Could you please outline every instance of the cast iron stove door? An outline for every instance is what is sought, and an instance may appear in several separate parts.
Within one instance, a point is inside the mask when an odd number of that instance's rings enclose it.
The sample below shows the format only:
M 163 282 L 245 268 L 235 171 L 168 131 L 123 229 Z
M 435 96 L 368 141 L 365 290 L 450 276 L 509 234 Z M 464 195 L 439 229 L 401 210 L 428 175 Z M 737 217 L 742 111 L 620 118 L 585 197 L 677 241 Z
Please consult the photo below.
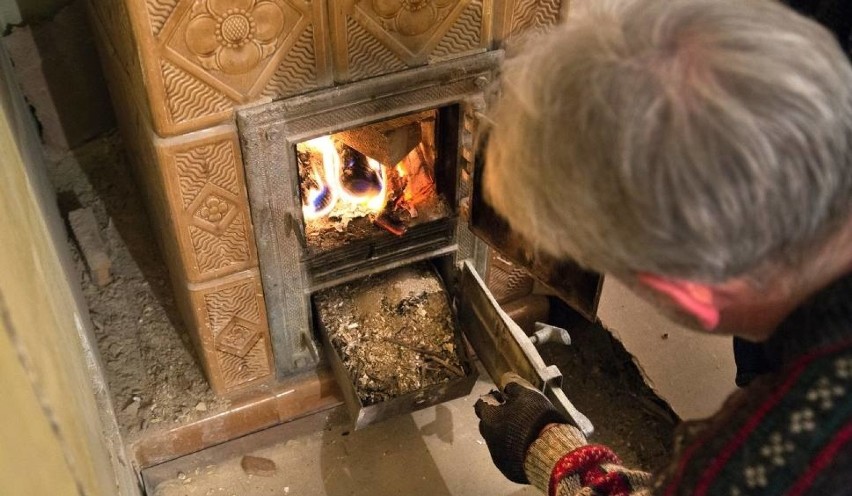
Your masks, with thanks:
M 560 411 L 571 419 L 587 436 L 594 430 L 590 421 L 571 404 L 562 389 L 562 374 L 556 366 L 545 364 L 529 337 L 502 310 L 469 262 L 464 262 L 457 295 L 457 309 L 462 329 L 494 383 L 504 387 L 505 373 L 514 372 L 542 391 Z M 555 291 L 558 296 L 587 319 L 595 321 L 604 276 L 584 270 L 571 261 L 561 260 L 530 250 L 529 244 L 510 228 L 507 222 L 486 203 L 482 191 L 482 174 L 485 164 L 482 151 L 485 147 L 479 147 L 480 153 L 476 154 L 473 175 L 473 189 L 470 196 L 469 226 L 471 231 L 505 257 L 524 268 L 534 277 Z
M 602 275 L 584 270 L 571 260 L 558 260 L 544 253 L 533 251 L 525 241 L 509 227 L 508 223 L 485 202 L 482 187 L 482 173 L 485 167 L 484 146 L 480 146 L 476 156 L 472 177 L 473 183 L 469 219 L 470 230 L 495 250 L 525 269 L 535 278 L 553 290 L 566 303 L 590 321 L 595 321 L 603 279 Z
M 593 427 L 590 421 L 571 404 L 562 389 L 562 374 L 556 366 L 547 366 L 539 354 L 529 337 L 501 309 L 469 261 L 465 261 L 462 265 L 456 296 L 457 311 L 461 329 L 475 351 L 478 358 L 494 382 L 500 386 L 504 386 L 504 375 L 509 372 L 516 373 L 539 389 L 549 398 L 556 408 L 564 414 L 587 436 L 593 433 Z
M 572 405 L 561 388 L 562 376 L 557 367 L 546 365 L 528 336 L 502 310 L 470 263 L 463 263 L 457 294 L 457 310 L 462 330 L 494 382 L 502 387 L 505 373 L 514 372 L 544 392 L 554 405 L 588 436 L 594 431 L 589 420 Z M 495 250 L 527 270 L 534 277 L 552 289 L 570 306 L 590 321 L 595 320 L 603 279 L 602 275 L 584 270 L 571 261 L 555 259 L 545 254 L 532 251 L 525 242 L 484 200 L 482 189 L 482 174 L 485 164 L 481 146 L 475 158 L 469 216 L 469 229 Z

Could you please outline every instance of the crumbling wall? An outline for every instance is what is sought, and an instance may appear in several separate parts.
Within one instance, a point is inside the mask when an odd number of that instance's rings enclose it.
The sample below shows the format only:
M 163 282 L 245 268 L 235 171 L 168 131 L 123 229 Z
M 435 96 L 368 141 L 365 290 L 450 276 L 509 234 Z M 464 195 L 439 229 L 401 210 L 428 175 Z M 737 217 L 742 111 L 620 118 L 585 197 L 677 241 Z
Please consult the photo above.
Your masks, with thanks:
M 58 161 L 63 154 L 114 127 L 115 122 L 84 3 L 80 0 L 0 0 L 0 26 L 4 35 L 2 40 L 12 59 L 16 79 L 38 123 L 40 137 L 46 148 L 50 159 Z

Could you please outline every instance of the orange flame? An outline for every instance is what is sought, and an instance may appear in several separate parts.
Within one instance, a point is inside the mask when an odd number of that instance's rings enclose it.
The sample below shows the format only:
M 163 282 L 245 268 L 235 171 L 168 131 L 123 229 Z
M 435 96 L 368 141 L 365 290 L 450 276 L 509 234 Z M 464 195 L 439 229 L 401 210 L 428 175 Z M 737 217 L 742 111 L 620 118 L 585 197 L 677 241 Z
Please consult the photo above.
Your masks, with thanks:
M 324 136 L 307 141 L 302 144 L 311 152 L 322 154 L 322 170 L 317 170 L 316 164 L 310 174 L 317 186 L 310 188 L 303 200 L 303 215 L 305 220 L 313 220 L 329 215 L 339 203 L 356 205 L 366 209 L 370 213 L 377 213 L 384 209 L 386 203 L 387 187 L 387 173 L 385 167 L 374 159 L 367 157 L 367 162 L 370 168 L 381 178 L 380 191 L 362 195 L 352 194 L 343 187 L 341 180 L 343 169 L 342 161 L 331 136 Z

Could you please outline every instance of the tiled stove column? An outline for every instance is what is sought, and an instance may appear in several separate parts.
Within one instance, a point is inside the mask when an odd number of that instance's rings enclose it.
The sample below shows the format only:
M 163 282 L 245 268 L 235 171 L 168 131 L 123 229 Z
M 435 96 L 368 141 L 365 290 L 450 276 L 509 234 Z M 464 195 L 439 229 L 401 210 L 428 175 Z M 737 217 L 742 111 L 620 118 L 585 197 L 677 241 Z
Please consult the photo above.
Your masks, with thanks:
M 495 42 L 523 29 L 556 21 L 562 0 L 533 1 L 529 0 L 323 0 L 88 0 L 121 130 L 138 173 L 170 272 L 177 299 L 211 386 L 218 395 L 238 390 L 316 365 L 314 355 L 304 342 L 269 332 L 234 113 L 236 106 L 255 105 L 331 86 L 492 49 Z

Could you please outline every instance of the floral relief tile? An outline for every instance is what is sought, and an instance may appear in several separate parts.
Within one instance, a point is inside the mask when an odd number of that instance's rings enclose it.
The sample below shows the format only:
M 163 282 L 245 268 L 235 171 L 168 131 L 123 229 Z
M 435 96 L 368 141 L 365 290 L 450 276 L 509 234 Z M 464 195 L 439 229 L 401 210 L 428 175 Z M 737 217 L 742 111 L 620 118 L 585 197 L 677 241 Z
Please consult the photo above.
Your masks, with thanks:
M 335 79 L 339 82 L 368 78 L 430 63 L 430 54 L 438 47 L 439 58 L 490 49 L 492 0 L 345 0 L 330 2 L 332 22 L 331 30 L 335 56 Z
M 170 221 L 176 243 L 176 258 L 180 260 L 180 270 L 187 281 L 195 283 L 209 281 L 257 266 L 256 249 L 244 181 L 244 173 L 236 130 L 234 126 L 220 126 L 198 134 L 194 140 L 160 141 L 157 147 Z
M 274 52 L 284 28 L 285 15 L 281 5 L 271 1 L 239 0 L 212 0 L 206 4 L 198 4 L 194 7 L 184 34 L 187 46 L 196 57 L 202 67 L 209 70 L 215 70 L 233 75 L 245 73 L 253 69 L 264 59 L 269 57 Z
M 252 323 L 238 317 L 234 317 L 225 328 L 215 337 L 216 348 L 220 351 L 232 354 L 239 358 L 244 358 L 257 341 L 261 338 L 261 333 L 257 331 Z
M 225 230 L 238 213 L 237 202 L 234 198 L 226 199 L 229 195 L 220 189 L 212 185 L 208 185 L 190 209 L 194 211 L 192 222 L 199 227 L 216 234 L 224 232 Z
M 226 95 L 238 101 L 246 101 L 260 93 L 284 54 L 281 49 L 287 40 L 296 36 L 304 29 L 310 18 L 310 11 L 300 10 L 297 4 L 282 0 L 208 0 L 195 2 L 177 18 L 172 25 L 164 28 L 165 57 L 188 72 L 198 75 L 203 80 Z
M 386 30 L 408 37 L 423 35 L 438 28 L 440 21 L 446 18 L 453 7 L 459 4 L 459 0 L 373 0 L 370 4 L 373 11 L 381 20 Z
M 327 5 L 325 0 L 90 0 L 96 22 L 103 25 L 109 39 L 107 55 L 124 68 L 142 106 L 149 113 L 154 130 L 161 137 L 176 136 L 232 121 L 236 106 L 267 103 L 271 100 L 304 93 L 333 84 L 330 43 L 328 35 Z

